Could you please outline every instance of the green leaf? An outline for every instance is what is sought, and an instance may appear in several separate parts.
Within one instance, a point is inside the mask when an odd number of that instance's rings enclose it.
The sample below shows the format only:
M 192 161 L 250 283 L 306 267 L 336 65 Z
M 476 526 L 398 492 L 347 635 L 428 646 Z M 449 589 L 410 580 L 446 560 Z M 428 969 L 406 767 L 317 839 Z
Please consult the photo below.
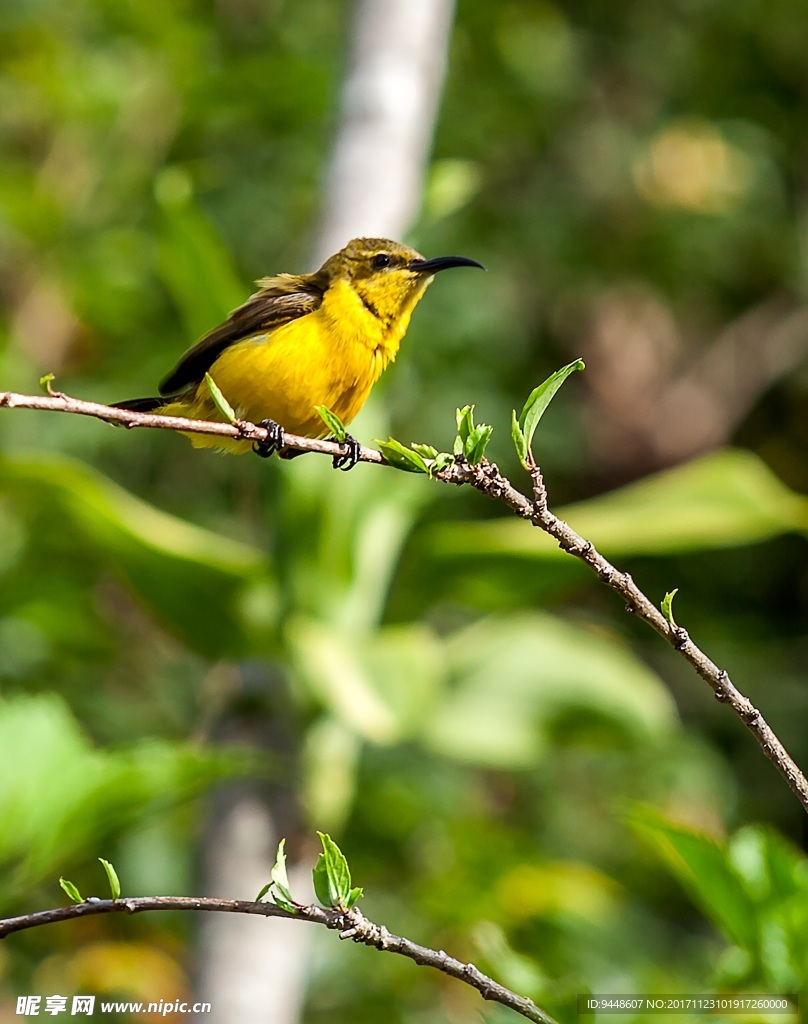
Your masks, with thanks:
M 347 431 L 346 426 L 336 414 L 324 405 L 315 406 L 315 409 L 337 442 L 342 442 L 346 439 Z
M 391 436 L 386 442 L 379 439 L 374 439 L 374 443 L 378 445 L 380 451 L 390 465 L 398 469 L 410 472 L 427 473 L 428 467 L 424 459 L 418 452 L 406 447 Z
M 667 592 L 664 597 L 661 604 L 661 609 L 662 613 L 671 626 L 675 627 L 676 623 L 673 616 L 672 607 L 673 599 L 678 592 L 678 588 L 676 588 L 670 592 Z
M 205 380 L 214 403 L 219 411 L 228 423 L 235 423 L 237 418 L 234 410 L 217 385 L 210 374 L 205 372 Z
M 346 908 L 349 909 L 353 907 L 363 895 L 363 889 L 360 887 L 355 887 L 349 891 L 345 904 Z
M 51 382 L 55 380 L 55 373 L 49 373 L 39 378 L 39 385 L 41 390 L 47 395 L 53 395 L 53 391 L 51 387 Z
M 412 451 L 423 458 L 428 463 L 427 472 L 431 476 L 441 471 L 454 462 L 454 456 L 450 453 L 444 452 L 440 452 L 433 446 L 426 444 L 413 443 L 411 446 Z
M 515 410 L 513 410 L 512 415 L 511 432 L 516 452 L 521 464 L 526 470 L 530 469 L 528 458 L 528 447 L 524 432 L 521 427 Z
M 277 851 L 275 864 L 271 873 L 271 883 L 275 888 L 276 893 L 285 901 L 290 904 L 294 902 L 290 892 L 286 865 L 285 842 L 285 838 L 280 841 Z
M 747 892 L 765 916 L 773 916 L 786 901 L 795 901 L 804 907 L 808 889 L 808 864 L 804 853 L 793 846 L 772 828 L 759 825 L 742 826 L 732 837 L 727 848 L 729 862 L 744 885 Z M 802 929 L 808 928 L 808 919 L 801 917 Z M 802 948 L 808 948 L 803 939 Z
M 122 747 L 94 747 L 63 700 L 54 694 L 0 699 L 0 823 L 0 870 L 13 882 L 15 890 L 23 891 L 40 881 L 57 877 L 63 865 L 95 859 L 98 844 L 107 843 L 123 829 L 153 820 L 156 808 L 174 806 L 192 798 L 217 779 L 257 770 L 242 753 L 205 751 L 189 744 L 143 739 Z
M 472 427 L 464 448 L 464 454 L 469 463 L 473 465 L 479 464 L 482 459 L 493 432 L 493 427 L 485 424 L 482 424 Z
M 465 445 L 473 428 L 473 419 L 474 405 L 467 405 L 460 409 L 456 410 L 457 435 Z
M 291 898 L 286 868 L 285 839 L 281 839 L 277 850 L 276 861 L 271 874 L 271 881 L 263 886 L 256 898 L 256 902 L 268 901 L 264 899 L 271 893 L 271 901 L 283 909 L 291 913 L 297 913 L 299 905 Z
M 754 955 L 757 945 L 756 908 L 734 866 L 726 849 L 710 836 L 690 827 L 668 821 L 653 808 L 637 805 L 630 814 L 629 822 L 636 832 L 644 837 L 664 860 L 694 900 L 729 940 Z
M 453 455 L 462 456 L 472 464 L 477 464 L 481 461 L 493 431 L 492 427 L 482 424 L 475 426 L 473 416 L 475 405 L 468 405 L 456 410 L 457 433 L 453 446 Z
M 288 625 L 288 642 L 297 670 L 316 699 L 354 732 L 374 743 L 389 743 L 399 738 L 396 718 L 387 702 L 383 699 L 375 682 L 365 663 L 366 645 L 357 645 L 344 629 L 323 619 L 316 619 L 299 616 L 291 619 Z
M 466 447 L 471 433 L 473 429 L 473 417 L 474 405 L 468 405 L 456 410 L 456 414 L 457 434 L 453 446 L 453 454 L 466 456 Z
M 59 883 L 62 889 L 73 902 L 78 903 L 83 903 L 84 900 L 74 883 L 62 877 L 59 878 Z
M 121 888 L 119 879 L 116 871 L 112 864 L 103 858 L 99 857 L 98 859 L 104 868 L 109 884 L 113 900 L 119 899 L 121 895 Z
M 59 543 L 81 554 L 88 571 L 123 577 L 152 614 L 193 648 L 217 659 L 243 650 L 245 627 L 242 609 L 246 595 L 256 588 L 272 588 L 271 569 L 263 552 L 235 539 L 195 525 L 146 503 L 82 462 L 60 456 L 28 453 L 14 458 L 0 457 L 0 504 L 12 500 L 30 520 L 39 523 L 41 558 L 64 559 Z M 195 600 L 200 593 L 206 594 L 206 601 Z
M 528 452 L 530 452 L 535 431 L 541 418 L 555 394 L 566 379 L 572 372 L 585 369 L 585 364 L 580 358 L 558 370 L 532 391 L 527 400 L 519 417 L 518 424 L 523 434 Z
M 454 457 L 451 453 L 443 452 L 439 452 L 435 457 L 428 468 L 430 476 L 435 475 L 454 463 Z
M 332 894 L 329 883 L 325 854 L 320 853 L 312 873 L 313 884 L 316 896 L 319 902 L 324 906 L 330 906 Z
M 327 834 L 318 832 L 323 848 L 313 872 L 314 887 L 318 899 L 326 906 L 346 907 L 348 900 L 352 893 L 350 872 L 347 861 L 336 843 Z M 360 897 L 356 896 L 354 901 Z
M 661 746 L 676 732 L 677 708 L 664 683 L 644 662 L 606 632 L 580 622 L 570 623 L 546 614 L 513 610 L 483 618 L 442 638 L 438 671 L 444 674 L 435 682 L 428 710 L 419 720 L 421 742 L 440 757 L 499 770 L 523 770 L 543 763 L 562 744 L 576 744 L 576 735 L 588 743 L 593 728 L 604 728 L 626 749 Z

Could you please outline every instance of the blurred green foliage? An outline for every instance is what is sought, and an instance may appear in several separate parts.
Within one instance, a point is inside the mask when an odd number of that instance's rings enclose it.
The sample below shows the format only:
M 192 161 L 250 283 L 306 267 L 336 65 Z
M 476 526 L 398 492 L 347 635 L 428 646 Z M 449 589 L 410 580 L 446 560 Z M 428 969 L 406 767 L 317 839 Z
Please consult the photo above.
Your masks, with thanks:
M 184 800 L 214 779 L 234 770 L 227 757 L 195 750 L 190 746 L 154 740 L 140 742 L 128 749 L 114 748 L 94 750 L 84 737 L 62 699 L 53 694 L 7 700 L 0 710 L 0 741 L 5 754 L 0 789 L 0 822 L 2 834 L 0 861 L 9 881 L 2 894 L 6 910 L 17 888 L 30 888 L 32 882 L 57 874 L 62 865 L 93 854 L 93 845 L 111 843 L 124 826 L 175 802 Z
M 730 944 L 719 962 L 716 981 L 724 989 L 743 986 L 749 991 L 767 991 L 792 994 L 802 990 L 808 971 L 808 916 L 806 912 L 806 888 L 808 884 L 808 860 L 774 831 L 762 826 L 744 826 L 726 844 L 694 829 L 670 823 L 648 808 L 638 807 L 632 815 L 634 829 L 648 840 L 667 862 L 671 870 Z
M 18 411 L 0 415 L 0 718 L 3 905 L 15 913 L 58 901 L 60 872 L 87 892 L 98 886 L 98 854 L 117 864 L 126 892 L 199 891 L 193 863 L 203 809 L 189 797 L 224 773 L 249 770 L 283 779 L 303 809 L 298 829 L 332 832 L 366 893 L 362 909 L 398 932 L 472 960 L 564 1018 L 577 992 L 805 986 L 806 925 L 801 810 L 744 730 L 654 635 L 646 636 L 583 568 L 476 494 L 451 491 L 423 478 L 362 467 L 345 477 L 314 456 L 286 465 L 193 452 L 183 439 L 160 432 L 126 433 L 80 418 Z M 774 302 L 799 313 L 805 300 L 805 73 L 808 9 L 796 2 L 681 0 L 669 5 L 460 0 L 422 217 L 411 239 L 424 253 L 467 252 L 491 268 L 484 281 L 441 278 L 418 309 L 404 351 L 355 427 L 361 440 L 388 435 L 449 450 L 455 409 L 470 404 L 495 430 L 488 454 L 525 485 L 508 428 L 532 387 L 580 351 L 588 363 L 556 396 L 533 442 L 555 506 L 657 599 L 677 586 L 676 617 L 761 708 L 799 762 L 807 763 L 805 666 L 806 374 L 795 337 L 791 373 L 771 373 L 727 435 L 739 445 L 672 468 L 642 434 L 655 421 L 672 444 L 683 425 L 656 410 L 609 446 L 609 402 L 630 410 L 644 398 L 641 376 L 621 385 L 616 368 L 689 366 L 741 315 Z M 346 2 L 111 3 L 106 0 L 9 0 L 0 11 L 0 387 L 31 391 L 46 371 L 68 392 L 106 402 L 147 393 L 186 345 L 245 297 L 259 275 L 306 269 L 350 23 Z M 117 990 L 167 998 L 187 986 L 188 921 L 96 921 L 91 931 L 44 930 L 5 944 L 0 969 L 4 997 L 88 978 Z M 305 1020 L 505 1020 L 460 986 L 381 957 L 321 937 L 314 962 Z M 218 751 L 215 723 L 239 700 L 283 729 L 291 750 L 267 750 L 250 766 Z M 660 327 L 641 351 L 630 329 L 650 308 Z M 761 335 L 761 364 L 784 352 Z

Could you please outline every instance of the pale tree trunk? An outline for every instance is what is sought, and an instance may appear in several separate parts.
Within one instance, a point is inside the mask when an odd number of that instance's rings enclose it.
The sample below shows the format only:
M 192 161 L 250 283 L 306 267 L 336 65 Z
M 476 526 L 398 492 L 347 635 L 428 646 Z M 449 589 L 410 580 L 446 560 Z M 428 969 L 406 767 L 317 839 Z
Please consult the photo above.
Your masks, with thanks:
M 454 0 L 357 0 L 353 17 L 349 59 L 333 149 L 326 177 L 322 218 L 313 248 L 313 266 L 357 235 L 401 238 L 417 215 L 447 57 Z M 301 924 L 204 914 L 198 960 L 196 999 L 211 1002 L 213 1012 L 199 1017 L 199 1024 L 296 1024 L 301 1015 L 313 928 Z M 204 893 L 251 899 L 269 879 L 278 839 L 276 807 L 259 796 L 257 788 L 236 785 L 223 787 L 214 799 L 210 826 L 204 842 Z M 291 890 L 307 900 L 309 865 L 290 866 Z
M 350 59 L 343 91 L 341 112 L 326 181 L 322 218 L 315 246 L 316 263 L 358 236 L 401 238 L 419 213 L 423 182 L 447 60 L 454 0 L 358 0 L 355 8 Z
M 199 975 L 196 1000 L 210 1003 L 213 1011 L 199 1016 L 199 1024 L 230 1024 L 292 1024 L 300 1019 L 305 989 L 306 960 L 309 948 L 309 929 L 277 921 L 233 915 L 203 915 L 199 956 Z M 255 793 L 224 786 L 213 802 L 216 817 L 205 840 L 206 893 L 223 898 L 253 899 L 269 880 L 280 835 L 276 832 L 272 807 Z M 289 873 L 291 887 L 298 899 L 309 900 L 310 882 L 301 869 Z

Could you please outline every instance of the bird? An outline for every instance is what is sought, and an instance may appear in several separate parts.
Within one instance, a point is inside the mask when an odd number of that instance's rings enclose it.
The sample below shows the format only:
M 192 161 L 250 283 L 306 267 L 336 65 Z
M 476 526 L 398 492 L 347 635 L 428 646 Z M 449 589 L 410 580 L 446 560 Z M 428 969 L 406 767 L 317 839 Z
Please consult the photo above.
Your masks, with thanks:
M 198 434 L 189 435 L 195 447 L 216 447 L 231 454 L 252 450 L 265 459 L 275 452 L 286 459 L 302 453 L 283 449 L 285 432 L 311 438 L 324 436 L 329 432 L 316 407 L 325 405 L 347 426 L 359 412 L 377 379 L 396 357 L 414 308 L 437 273 L 450 268 L 469 267 L 485 268 L 478 261 L 462 256 L 444 256 L 427 259 L 410 247 L 386 238 L 355 238 L 310 274 L 282 274 L 257 280 L 258 290 L 223 322 L 196 342 L 159 384 L 159 396 L 118 402 L 116 408 L 209 420 L 224 419 L 208 383 L 207 374 L 235 411 L 236 417 L 266 427 L 267 439 L 260 442 Z M 351 435 L 345 435 L 346 454 L 333 456 L 334 469 L 351 469 L 359 459 L 359 445 Z

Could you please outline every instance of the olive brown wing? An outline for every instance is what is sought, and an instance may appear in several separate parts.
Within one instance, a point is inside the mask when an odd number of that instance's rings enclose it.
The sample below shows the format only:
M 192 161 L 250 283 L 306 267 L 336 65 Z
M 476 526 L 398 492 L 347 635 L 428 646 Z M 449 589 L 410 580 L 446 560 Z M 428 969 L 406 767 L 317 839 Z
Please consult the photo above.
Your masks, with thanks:
M 273 329 L 313 312 L 321 305 L 327 282 L 320 280 L 317 274 L 299 276 L 284 274 L 277 277 L 260 279 L 257 283 L 262 287 L 242 305 L 232 312 L 226 321 L 206 334 L 184 354 L 176 366 L 159 384 L 159 393 L 164 396 L 174 395 L 199 382 L 224 350 L 241 340 Z

